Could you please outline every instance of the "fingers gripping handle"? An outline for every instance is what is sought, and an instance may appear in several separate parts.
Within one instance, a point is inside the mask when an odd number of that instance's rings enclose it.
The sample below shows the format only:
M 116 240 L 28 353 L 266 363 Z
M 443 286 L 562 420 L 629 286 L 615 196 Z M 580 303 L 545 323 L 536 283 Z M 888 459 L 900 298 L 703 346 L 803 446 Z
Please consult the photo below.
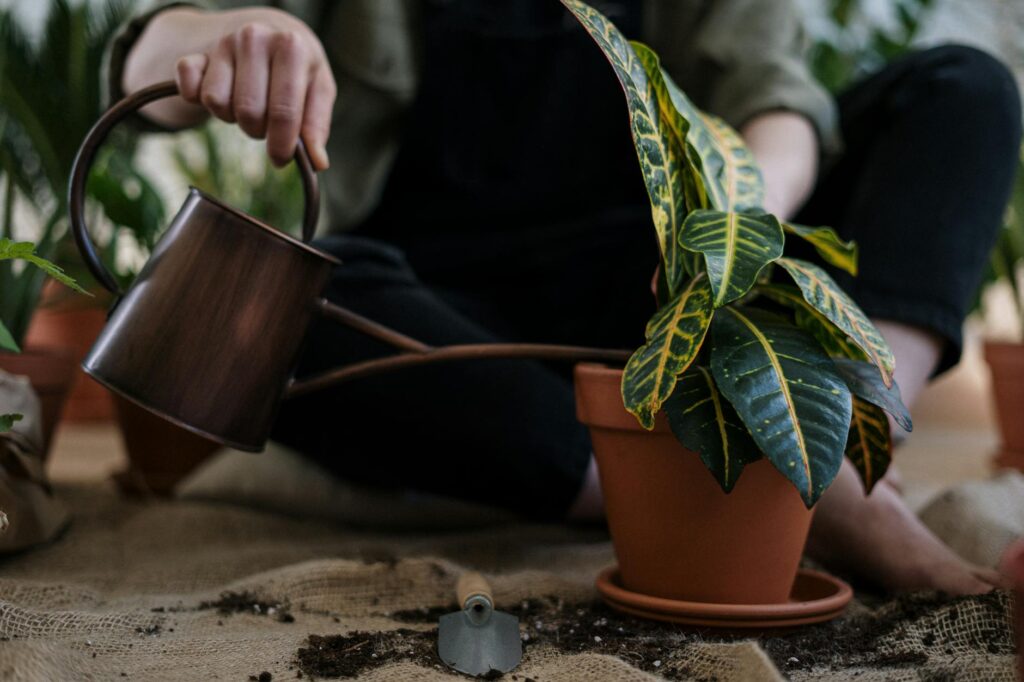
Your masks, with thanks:
M 177 85 L 172 81 L 165 81 L 140 90 L 119 101 L 100 117 L 84 139 L 73 162 L 68 192 L 68 202 L 72 232 L 82 256 L 92 275 L 107 289 L 116 295 L 121 295 L 120 288 L 112 274 L 104 266 L 89 236 L 84 216 L 85 212 L 86 184 L 92 164 L 98 151 L 112 128 L 129 114 L 154 101 L 178 94 Z M 294 157 L 302 179 L 305 195 L 305 204 L 302 241 L 308 242 L 312 239 L 319 214 L 319 192 L 315 171 L 301 138 L 297 145 Z

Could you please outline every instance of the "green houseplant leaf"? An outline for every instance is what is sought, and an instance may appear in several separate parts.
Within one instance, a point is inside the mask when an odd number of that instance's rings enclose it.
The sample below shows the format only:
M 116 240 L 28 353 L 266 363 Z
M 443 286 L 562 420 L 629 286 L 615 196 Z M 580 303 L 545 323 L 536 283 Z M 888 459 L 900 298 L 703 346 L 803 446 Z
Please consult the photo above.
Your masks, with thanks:
M 708 114 L 700 114 L 713 146 L 723 161 L 714 182 L 709 183 L 708 191 L 712 206 L 721 210 L 741 212 L 762 210 L 764 202 L 764 193 L 762 176 L 752 154 L 736 131 L 719 118 Z
M 723 397 L 716 386 L 710 371 L 705 367 L 691 365 L 679 379 L 675 390 L 664 405 L 670 427 L 678 440 L 686 447 L 698 453 L 701 459 L 726 493 L 732 490 L 744 466 L 761 458 L 761 452 L 732 406 Z
M 706 276 L 702 274 L 691 279 L 687 287 L 655 313 L 646 330 L 647 342 L 630 356 L 623 373 L 622 391 L 625 408 L 647 429 L 653 429 L 655 416 L 672 393 L 678 378 L 694 360 L 702 344 L 710 325 L 712 313 L 711 290 Z
M 790 223 L 783 223 L 783 228 L 787 234 L 792 234 L 810 243 L 824 260 L 856 277 L 858 270 L 858 246 L 855 241 L 843 241 L 832 228 L 823 226 L 817 227 L 811 227 Z
M 764 213 L 740 213 L 711 210 L 695 210 L 686 218 L 679 239 L 683 248 L 703 254 L 714 295 L 714 307 L 720 307 L 745 295 L 757 281 L 758 275 L 764 267 L 782 256 L 784 238 L 781 226 L 774 216 Z
M 86 295 L 90 295 L 71 278 L 65 274 L 61 268 L 49 261 L 35 254 L 35 245 L 31 242 L 15 242 L 6 238 L 0 238 L 0 260 L 17 259 L 25 260 L 43 271 L 48 275 L 66 286 Z
M 787 271 L 799 288 L 805 300 L 816 310 L 847 335 L 866 355 L 879 371 L 885 384 L 891 387 L 895 358 L 881 334 L 856 304 L 834 281 L 823 269 L 809 262 L 790 258 L 780 258 L 776 262 Z
M 605 16 L 578 0 L 563 0 L 563 4 L 574 15 L 605 55 L 625 92 L 631 129 L 652 208 L 652 215 L 663 257 L 664 269 L 670 296 L 675 296 L 686 274 L 682 253 L 675 236 L 687 213 L 683 175 L 690 172 L 686 157 L 685 140 L 689 124 L 671 104 L 655 58 L 653 73 L 659 76 L 652 79 L 629 42 Z
M 8 414 L 0 414 L 0 433 L 9 431 L 13 428 L 13 424 L 19 421 L 23 418 L 23 415 L 15 413 Z
M 903 403 L 898 386 L 895 382 L 890 386 L 885 386 L 873 365 L 868 362 L 840 357 L 833 357 L 833 361 L 845 380 L 852 393 L 857 397 L 882 409 L 892 415 L 897 424 L 906 431 L 912 431 L 913 427 L 909 412 Z
M 6 350 L 18 353 L 20 349 L 15 339 L 5 325 L 0 320 L 0 349 Z
M 832 358 L 842 357 L 851 359 L 869 361 L 868 356 L 840 329 L 834 325 L 805 299 L 800 289 L 791 285 L 769 284 L 759 286 L 757 292 L 776 302 L 791 308 L 795 311 L 795 321 L 799 327 L 812 334 L 819 343 Z
M 874 486 L 884 475 L 891 461 L 892 448 L 889 422 L 881 408 L 855 396 L 852 408 L 852 418 L 845 453 L 863 481 L 866 490 L 869 494 Z
M 852 412 L 850 391 L 833 363 L 812 337 L 779 317 L 762 311 L 730 306 L 717 311 L 712 328 L 711 368 L 717 385 L 738 413 L 753 439 L 773 465 L 796 486 L 809 509 L 836 477 L 844 454 Z

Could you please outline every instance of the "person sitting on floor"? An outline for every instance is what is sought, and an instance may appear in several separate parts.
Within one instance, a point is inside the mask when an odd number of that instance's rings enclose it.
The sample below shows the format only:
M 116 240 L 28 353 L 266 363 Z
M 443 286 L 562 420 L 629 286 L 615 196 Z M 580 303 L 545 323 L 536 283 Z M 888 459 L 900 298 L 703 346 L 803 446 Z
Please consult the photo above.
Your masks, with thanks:
M 117 37 L 110 54 L 111 97 L 174 77 L 182 95 L 145 108 L 149 122 L 173 130 L 196 124 L 211 114 L 263 139 L 274 163 L 287 164 L 301 135 L 325 181 L 332 234 L 318 244 L 342 259 L 325 296 L 433 345 L 504 340 L 636 348 L 655 304 L 649 287 L 657 258 L 648 202 L 630 135 L 626 106 L 614 74 L 583 30 L 556 0 L 353 0 L 341 3 L 288 1 L 292 13 L 267 7 L 203 9 L 177 3 L 139 16 Z M 896 379 L 909 406 L 931 378 L 958 363 L 963 324 L 1007 202 L 1021 137 L 1021 109 L 1014 82 L 1002 63 L 975 48 L 947 46 L 911 53 L 832 99 L 813 79 L 802 59 L 803 36 L 798 13 L 790 3 L 735 0 L 615 2 L 593 2 L 631 38 L 643 39 L 659 53 L 668 72 L 699 105 L 738 128 L 764 171 L 767 211 L 805 224 L 828 224 L 861 244 L 860 276 L 833 275 L 875 321 L 896 354 Z M 286 403 L 273 436 L 351 480 L 415 488 L 502 506 L 539 519 L 600 519 L 603 510 L 587 431 L 575 418 L 572 384 L 564 368 L 514 361 L 480 361 L 362 380 Z M 955 594 L 981 593 L 1000 581 L 997 573 L 963 562 L 915 517 L 889 479 L 867 496 L 848 461 L 818 505 L 807 549 L 812 557 L 897 590 L 936 589 Z M 299 374 L 385 354 L 385 347 L 328 322 L 311 328 Z

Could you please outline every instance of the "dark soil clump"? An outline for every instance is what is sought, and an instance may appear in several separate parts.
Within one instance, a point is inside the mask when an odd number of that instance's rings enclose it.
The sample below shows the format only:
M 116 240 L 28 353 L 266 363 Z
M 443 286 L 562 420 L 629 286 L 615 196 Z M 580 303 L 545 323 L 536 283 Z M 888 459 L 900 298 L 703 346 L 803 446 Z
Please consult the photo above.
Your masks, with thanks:
M 307 646 L 298 649 L 296 656 L 300 671 L 310 677 L 353 678 L 367 670 L 402 661 L 410 661 L 428 668 L 442 666 L 436 654 L 436 631 L 420 632 L 408 628 L 384 632 L 354 632 L 347 635 L 308 635 Z
M 270 602 L 261 600 L 254 594 L 248 591 L 239 593 L 226 590 L 216 601 L 202 601 L 196 610 L 203 610 L 216 609 L 220 615 L 230 615 L 240 613 L 248 613 L 272 617 L 283 623 L 291 623 L 295 620 L 290 610 L 290 605 L 286 602 Z

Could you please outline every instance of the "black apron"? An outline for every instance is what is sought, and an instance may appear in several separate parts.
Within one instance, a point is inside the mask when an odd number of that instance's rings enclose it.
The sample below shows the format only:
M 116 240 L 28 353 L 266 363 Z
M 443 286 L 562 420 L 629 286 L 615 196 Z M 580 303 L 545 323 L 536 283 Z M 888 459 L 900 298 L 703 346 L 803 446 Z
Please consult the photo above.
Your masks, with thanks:
M 417 99 L 410 112 L 403 141 L 378 208 L 359 231 L 402 247 L 415 271 L 427 281 L 434 277 L 449 285 L 474 276 L 499 276 L 512 259 L 544 258 L 546 245 L 557 252 L 560 241 L 568 250 L 596 221 L 626 209 L 632 217 L 650 211 L 630 133 L 625 97 L 610 65 L 577 21 L 555 0 L 427 0 L 423 7 L 423 67 Z M 596 2 L 628 36 L 636 37 L 640 23 L 640 1 Z

